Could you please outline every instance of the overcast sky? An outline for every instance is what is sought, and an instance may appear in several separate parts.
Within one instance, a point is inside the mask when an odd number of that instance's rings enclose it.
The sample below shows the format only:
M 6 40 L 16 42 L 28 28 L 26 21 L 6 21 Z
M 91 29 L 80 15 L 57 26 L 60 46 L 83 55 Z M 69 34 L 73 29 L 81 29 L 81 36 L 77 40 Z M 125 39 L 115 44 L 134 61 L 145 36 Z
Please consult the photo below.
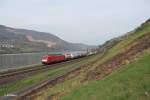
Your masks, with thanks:
M 149 18 L 150 18 L 150 0 L 0 0 L 0 24 L 5 25 L 12 27 L 19 28 L 32 29 L 40 31 L 49 32 L 58 36 L 61 38 L 70 42 L 74 42 L 90 44 L 100 44 L 109 39 L 115 37 L 119 36 L 133 29 Z

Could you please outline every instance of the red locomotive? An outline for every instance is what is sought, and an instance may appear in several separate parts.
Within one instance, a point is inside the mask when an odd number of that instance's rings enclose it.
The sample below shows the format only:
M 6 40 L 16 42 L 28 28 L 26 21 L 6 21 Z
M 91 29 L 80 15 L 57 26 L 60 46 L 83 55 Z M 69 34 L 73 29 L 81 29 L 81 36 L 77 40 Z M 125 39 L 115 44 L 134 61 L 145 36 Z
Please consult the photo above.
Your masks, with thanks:
M 75 52 L 77 53 L 73 53 L 59 54 L 49 54 L 43 57 L 42 59 L 42 63 L 45 64 L 49 64 L 57 62 L 65 61 L 73 59 L 75 59 L 88 56 L 88 55 L 92 55 L 94 54 L 83 53 Z
M 44 56 L 42 59 L 42 63 L 44 64 L 48 64 L 62 61 L 66 60 L 65 56 L 61 54 L 51 54 Z

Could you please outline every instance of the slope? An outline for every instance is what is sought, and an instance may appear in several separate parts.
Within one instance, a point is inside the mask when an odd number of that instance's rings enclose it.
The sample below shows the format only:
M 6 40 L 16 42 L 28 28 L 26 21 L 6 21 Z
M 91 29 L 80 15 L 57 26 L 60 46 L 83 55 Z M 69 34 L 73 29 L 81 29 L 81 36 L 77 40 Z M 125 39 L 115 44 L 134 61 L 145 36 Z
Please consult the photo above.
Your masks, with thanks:
M 115 71 L 111 74 L 104 78 L 105 79 L 90 82 L 89 84 L 82 87 L 76 89 L 71 92 L 63 97 L 63 100 L 149 100 L 150 98 L 150 60 L 149 62 L 150 56 L 150 51 L 147 51 L 136 61 L 132 63 L 122 66 L 123 67 Z
M 91 71 L 89 71 L 86 77 L 86 79 L 89 83 L 87 84 L 72 90 L 71 93 L 67 94 L 62 98 L 65 100 L 94 100 L 149 100 L 150 98 L 150 66 L 149 68 L 150 62 L 149 63 L 150 55 L 150 20 L 148 20 L 133 32 L 122 37 L 122 41 L 120 42 L 109 50 L 103 58 L 98 62 L 96 67 Z M 142 48 L 143 45 L 147 45 L 147 48 Z M 140 42 L 142 37 L 143 38 L 143 42 Z M 97 81 L 92 81 L 93 79 L 97 79 Z M 148 39 L 144 38 L 143 37 L 148 37 L 146 38 Z M 139 41 L 139 45 L 137 45 L 138 43 Z M 119 69 L 117 67 L 118 65 Z
M 98 56 L 95 61 L 89 63 L 83 66 L 78 70 L 64 77 L 58 81 L 58 83 L 54 85 L 50 85 L 45 88 L 42 89 L 36 93 L 32 95 L 31 96 L 33 100 L 35 99 L 43 100 L 47 98 L 50 98 L 54 100 L 64 99 L 71 100 L 69 99 L 82 100 L 87 100 L 87 99 L 91 100 L 95 99 L 96 100 L 104 100 L 106 99 L 102 96 L 106 97 L 108 91 L 110 98 L 107 99 L 113 98 L 112 99 L 116 98 L 114 99 L 132 99 L 132 95 L 128 95 L 131 93 L 127 93 L 127 97 L 124 97 L 124 93 L 123 91 L 119 98 L 119 96 L 118 91 L 122 91 L 121 90 L 117 90 L 116 91 L 114 87 L 108 87 L 112 84 L 117 84 L 117 80 L 112 80 L 116 78 L 115 77 L 120 75 L 126 68 L 130 70 L 130 67 L 132 71 L 133 70 L 135 69 L 135 71 L 129 72 L 123 72 L 126 73 L 124 76 L 120 77 L 120 80 L 127 75 L 132 73 L 133 74 L 129 77 L 129 82 L 135 79 L 135 83 L 131 85 L 139 86 L 144 87 L 144 85 L 138 85 L 138 83 L 139 79 L 143 78 L 148 77 L 149 68 L 149 64 L 148 59 L 149 59 L 150 37 L 150 20 L 148 20 L 139 27 L 123 36 L 115 39 L 110 40 L 100 47 Z M 142 81 L 146 83 L 145 87 L 146 91 L 146 95 L 149 95 L 149 85 L 147 85 L 149 79 L 147 79 Z M 137 93 L 143 93 L 141 88 L 141 90 L 137 88 L 135 90 L 131 89 L 132 92 L 132 90 L 136 92 L 134 97 L 133 98 L 140 98 L 136 96 L 139 94 Z M 140 68 L 144 71 L 143 72 L 139 70 L 136 66 L 136 64 L 138 64 L 146 67 Z M 105 82 L 102 81 L 105 80 L 109 79 L 113 81 Z M 136 70 L 140 74 L 136 77 L 131 77 L 137 75 Z M 131 88 L 130 87 L 126 87 L 126 91 L 127 91 Z M 118 74 L 116 76 L 112 76 L 113 74 L 114 73 Z M 122 81 L 122 84 L 125 84 L 126 84 L 125 81 Z M 123 85 L 118 88 L 124 88 Z M 108 84 L 104 87 L 103 84 Z M 148 99 L 148 96 L 143 97 Z M 110 92 L 115 92 L 111 94 L 110 96 Z M 124 70 L 120 72 L 119 71 L 119 70 Z M 139 96 L 142 98 L 141 94 Z M 132 68 L 132 67 L 129 66 L 133 66 L 133 69 Z M 109 77 L 111 78 L 106 78 Z M 103 93 L 104 90 L 104 95 Z

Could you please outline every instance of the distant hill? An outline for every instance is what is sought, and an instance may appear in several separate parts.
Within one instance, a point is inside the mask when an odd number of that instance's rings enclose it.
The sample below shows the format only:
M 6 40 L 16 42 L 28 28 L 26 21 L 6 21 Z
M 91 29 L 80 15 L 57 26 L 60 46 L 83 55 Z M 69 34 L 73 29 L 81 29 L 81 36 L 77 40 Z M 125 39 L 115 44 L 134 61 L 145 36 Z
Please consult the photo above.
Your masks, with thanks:
M 33 31 L 35 30 L 18 29 L 13 28 L 1 25 L 0 26 L 0 53 L 14 53 L 31 52 L 37 52 L 54 51 L 69 51 L 84 50 L 88 48 L 92 48 L 95 46 L 84 45 L 86 44 L 74 43 L 70 43 L 64 40 L 63 40 L 56 36 L 49 33 L 43 32 Z

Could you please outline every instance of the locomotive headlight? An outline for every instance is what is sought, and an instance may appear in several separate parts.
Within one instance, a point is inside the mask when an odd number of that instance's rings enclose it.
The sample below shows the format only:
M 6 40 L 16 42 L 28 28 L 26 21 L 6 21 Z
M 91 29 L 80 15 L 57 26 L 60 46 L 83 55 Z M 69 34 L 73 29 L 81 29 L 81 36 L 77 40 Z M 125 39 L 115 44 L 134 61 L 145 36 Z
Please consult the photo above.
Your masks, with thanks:
M 42 59 L 42 62 L 47 62 L 47 59 Z

